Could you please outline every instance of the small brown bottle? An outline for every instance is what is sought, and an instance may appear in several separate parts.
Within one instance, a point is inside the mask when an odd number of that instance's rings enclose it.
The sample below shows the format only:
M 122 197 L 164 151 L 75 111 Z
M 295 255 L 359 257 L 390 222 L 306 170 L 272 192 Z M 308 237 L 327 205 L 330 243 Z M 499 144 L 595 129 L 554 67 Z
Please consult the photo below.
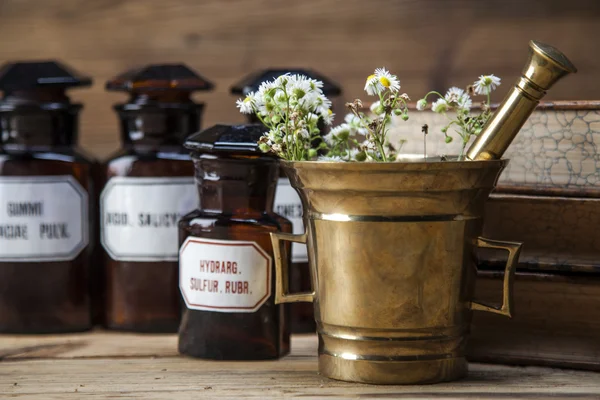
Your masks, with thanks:
M 213 89 L 213 85 L 184 65 L 152 65 L 139 69 L 131 70 L 106 83 L 107 90 L 128 91 L 131 96 L 129 102 L 115 106 L 121 125 L 122 149 L 105 163 L 104 174 L 105 185 L 100 199 L 101 227 L 101 242 L 106 254 L 105 321 L 107 328 L 143 332 L 176 332 L 179 325 L 181 312 L 177 280 L 178 256 L 177 222 L 179 218 L 195 208 L 197 201 L 197 192 L 193 177 L 193 163 L 182 145 L 186 137 L 199 129 L 203 104 L 195 103 L 189 96 L 194 91 Z
M 273 254 L 270 232 L 292 232 L 291 222 L 272 212 L 275 187 L 278 176 L 278 163 L 276 159 L 262 153 L 258 148 L 257 141 L 265 130 L 262 125 L 233 126 L 217 125 L 189 137 L 184 146 L 192 151 L 200 199 L 199 209 L 185 216 L 179 223 L 180 254 L 179 261 L 179 283 L 182 297 L 186 306 L 179 331 L 179 351 L 183 354 L 201 358 L 223 360 L 255 360 L 280 358 L 289 352 L 289 332 L 286 305 L 276 305 L 274 301 L 275 286 Z
M 81 331 L 91 328 L 90 274 L 94 239 L 95 190 L 92 177 L 94 161 L 77 148 L 78 130 L 78 117 L 83 105 L 72 103 L 65 93 L 68 88 L 92 85 L 90 79 L 57 62 L 22 62 L 5 64 L 0 70 L 0 90 L 4 93 L 0 103 L 0 134 L 1 140 L 0 161 L 0 332 L 29 333 L 51 333 Z
M 341 88 L 333 81 L 310 69 L 292 68 L 294 69 L 270 69 L 262 70 L 247 76 L 231 88 L 231 93 L 243 96 L 258 90 L 263 81 L 272 81 L 283 74 L 299 74 L 323 82 L 323 93 L 327 96 L 340 96 Z M 292 221 L 294 234 L 300 234 L 304 232 L 302 203 L 298 194 L 292 187 L 286 175 L 281 171 L 277 186 L 274 203 L 274 211 Z M 307 246 L 302 244 L 292 243 L 292 262 L 289 286 L 292 293 L 312 291 L 311 278 L 308 263 Z M 312 303 L 295 303 L 290 305 L 291 309 L 291 332 L 296 333 L 304 333 L 315 332 L 316 326 L 313 307 Z M 249 122 L 258 123 L 259 121 L 254 114 L 249 114 Z

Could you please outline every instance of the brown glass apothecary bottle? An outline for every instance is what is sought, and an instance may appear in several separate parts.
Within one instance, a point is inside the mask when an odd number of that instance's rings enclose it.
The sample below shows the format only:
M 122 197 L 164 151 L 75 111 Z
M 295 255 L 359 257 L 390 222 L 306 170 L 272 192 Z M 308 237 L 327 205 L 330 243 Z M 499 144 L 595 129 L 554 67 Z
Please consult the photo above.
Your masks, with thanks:
M 271 81 L 284 74 L 299 74 L 323 82 L 323 93 L 329 97 L 340 97 L 342 88 L 330 79 L 310 69 L 293 68 L 281 69 L 260 70 L 247 76 L 231 87 L 231 93 L 240 96 L 245 96 L 250 93 L 258 90 L 262 82 Z M 294 233 L 299 234 L 304 233 L 302 204 L 299 196 L 290 184 L 289 179 L 282 171 L 278 181 L 274 203 L 274 211 L 292 221 Z M 290 271 L 290 291 L 294 293 L 312 291 L 311 278 L 308 263 L 308 257 L 306 245 L 297 243 L 292 243 L 292 265 Z M 313 307 L 312 303 L 295 303 L 290 305 L 291 309 L 291 332 L 296 333 L 304 333 L 315 332 L 316 326 Z M 256 123 L 260 122 L 254 114 L 249 114 L 247 122 Z M 336 104 L 334 100 L 333 110 L 343 108 Z M 321 125 L 322 131 L 325 125 Z
M 94 250 L 93 223 L 95 191 L 92 180 L 94 160 L 77 148 L 78 130 L 78 118 L 82 105 L 71 102 L 65 93 L 68 88 L 92 85 L 90 79 L 55 61 L 9 63 L 0 68 L 0 89 L 3 93 L 0 106 L 0 332 L 29 333 L 51 333 L 81 331 L 91 328 L 91 255 Z
M 197 192 L 193 177 L 194 168 L 188 153 L 181 147 L 185 138 L 199 129 L 203 104 L 194 102 L 190 96 L 192 92 L 212 89 L 212 84 L 184 65 L 152 65 L 126 72 L 107 82 L 106 89 L 130 92 L 130 102 L 114 106 L 121 124 L 122 149 L 105 162 L 104 173 L 105 185 L 100 198 L 101 226 L 101 242 L 106 254 L 105 321 L 107 328 L 143 332 L 176 332 L 179 325 L 181 312 L 177 280 L 178 254 L 177 223 L 179 218 L 195 208 L 197 201 Z
M 289 331 L 286 306 L 274 304 L 275 287 L 273 253 L 270 232 L 292 232 L 291 222 L 272 212 L 275 187 L 278 176 L 278 163 L 276 159 L 260 152 L 256 143 L 264 131 L 263 125 L 250 125 L 234 126 L 218 125 L 191 136 L 185 143 L 186 148 L 192 150 L 200 201 L 198 209 L 183 217 L 179 224 L 180 258 L 179 286 L 186 306 L 179 331 L 179 351 L 183 354 L 201 358 L 224 360 L 254 360 L 279 358 L 289 352 Z

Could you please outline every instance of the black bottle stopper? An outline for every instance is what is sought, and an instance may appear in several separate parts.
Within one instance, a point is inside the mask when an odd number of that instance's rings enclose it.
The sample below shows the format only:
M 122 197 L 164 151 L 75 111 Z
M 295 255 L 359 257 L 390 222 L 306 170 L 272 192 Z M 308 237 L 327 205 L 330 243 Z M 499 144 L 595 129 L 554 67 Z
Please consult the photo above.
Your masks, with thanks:
M 24 141 L 29 136 L 47 135 L 48 143 L 61 144 L 73 144 L 77 139 L 78 114 L 82 107 L 80 103 L 72 103 L 66 94 L 66 90 L 73 87 L 83 87 L 92 85 L 92 79 L 57 61 L 32 61 L 30 62 L 13 62 L 4 64 L 0 69 L 0 89 L 3 93 L 0 103 L 0 130 L 3 144 L 7 145 Z
M 200 128 L 200 122 L 204 104 L 194 102 L 191 97 L 191 92 L 212 90 L 215 86 L 211 82 L 183 64 L 157 64 L 129 70 L 106 82 L 106 90 L 128 92 L 131 96 L 128 103 L 118 104 L 114 107 L 120 118 L 125 142 L 132 142 L 142 138 L 148 143 L 176 144 L 180 145 L 186 137 Z
M 228 125 L 218 124 L 196 133 L 188 137 L 184 144 L 185 148 L 195 153 L 202 153 L 206 152 L 213 153 L 225 152 L 230 153 L 262 153 L 258 145 L 258 141 L 267 130 L 262 124 Z

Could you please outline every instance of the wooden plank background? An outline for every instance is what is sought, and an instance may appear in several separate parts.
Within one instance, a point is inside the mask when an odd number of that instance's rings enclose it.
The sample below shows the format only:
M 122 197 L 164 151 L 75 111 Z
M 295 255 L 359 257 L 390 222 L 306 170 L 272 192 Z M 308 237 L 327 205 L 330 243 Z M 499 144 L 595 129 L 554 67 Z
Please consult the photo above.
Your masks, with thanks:
M 365 77 L 377 66 L 386 66 L 399 75 L 404 89 L 415 99 L 431 88 L 443 90 L 450 85 L 464 86 L 482 73 L 494 73 L 503 77 L 505 83 L 497 94 L 498 101 L 517 76 L 525 60 L 528 40 L 535 39 L 554 45 L 565 52 L 581 71 L 557 85 L 549 94 L 548 99 L 598 99 L 600 86 L 600 53 L 597 37 L 600 26 L 600 1 L 590 0 L 306 0 L 299 1 L 257 0 L 1 0 L 0 8 L 0 60 L 39 59 L 60 59 L 96 79 L 93 88 L 74 91 L 72 97 L 85 103 L 82 119 L 81 144 L 98 156 L 105 156 L 118 147 L 118 127 L 111 105 L 125 99 L 125 95 L 104 92 L 105 81 L 125 69 L 149 63 L 184 62 L 215 82 L 217 87 L 213 93 L 197 95 L 197 99 L 207 103 L 204 127 L 219 122 L 241 122 L 244 118 L 236 112 L 228 87 L 247 73 L 263 67 L 312 67 L 340 82 L 345 91 L 344 100 L 363 95 L 362 88 Z

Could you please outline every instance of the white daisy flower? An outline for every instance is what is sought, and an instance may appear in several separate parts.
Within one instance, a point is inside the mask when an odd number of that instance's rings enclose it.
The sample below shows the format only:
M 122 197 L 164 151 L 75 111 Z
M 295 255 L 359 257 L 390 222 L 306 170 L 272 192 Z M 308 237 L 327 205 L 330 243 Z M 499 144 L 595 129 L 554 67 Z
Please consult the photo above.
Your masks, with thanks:
M 465 93 L 462 97 L 458 100 L 457 105 L 459 109 L 470 111 L 470 110 L 472 106 L 472 101 L 469 95 Z
M 377 68 L 375 71 L 375 76 L 381 85 L 387 89 L 394 93 L 400 89 L 400 82 L 397 76 L 393 75 L 388 71 L 384 68 Z
M 475 93 L 482 95 L 487 95 L 491 93 L 491 91 L 495 90 L 501 83 L 501 79 L 492 74 L 488 75 L 481 75 L 478 80 L 473 83 L 474 87 Z
M 347 113 L 344 118 L 345 123 L 350 124 L 355 124 L 359 122 L 360 120 L 361 119 L 354 114 L 352 113 Z
M 326 125 L 331 125 L 333 122 L 335 115 L 331 110 L 332 109 L 327 109 L 326 112 L 322 113 L 321 116 L 323 120 Z
M 316 124 L 318 123 L 319 115 L 312 113 L 308 113 L 308 122 L 311 123 Z
M 375 151 L 377 148 L 376 144 L 373 142 L 369 140 L 365 140 L 361 145 L 361 147 L 369 151 Z
M 367 77 L 364 89 L 367 93 L 369 95 L 377 95 L 377 93 L 383 90 L 383 87 L 379 81 L 375 74 L 372 74 Z
M 352 113 L 348 113 L 344 118 L 345 122 L 348 126 L 350 131 L 350 135 L 353 136 L 356 134 L 365 135 L 368 133 L 368 129 L 364 126 L 363 121 L 359 117 Z
M 322 138 L 327 145 L 331 147 L 335 145 L 335 139 L 336 139 L 332 132 L 330 131 L 329 133 L 323 136 L 322 137 Z
M 298 135 L 303 138 L 309 138 L 310 136 L 309 131 L 303 128 L 304 129 L 299 129 L 297 132 Z
M 274 96 L 273 99 L 279 106 L 285 106 L 287 103 L 286 97 L 285 93 L 281 91 L 277 91 Z
M 339 156 L 319 156 L 317 160 L 319 161 L 340 162 L 345 161 Z
M 338 139 L 342 137 L 350 135 L 351 131 L 351 127 L 347 124 L 344 123 L 330 129 L 329 135 L 330 133 L 334 139 Z
M 465 93 L 465 91 L 464 90 L 457 87 L 451 87 L 447 92 L 445 96 L 445 98 L 446 102 L 450 104 L 453 103 L 458 103 Z
M 416 107 L 418 111 L 424 111 L 427 106 L 427 100 L 423 98 L 417 101 Z
M 437 113 L 443 113 L 449 110 L 449 108 L 448 104 L 444 98 L 439 98 L 439 99 L 432 103 L 432 110 Z
M 251 93 L 242 100 L 243 99 L 238 99 L 236 102 L 236 107 L 239 108 L 241 113 L 246 114 L 250 114 L 254 112 L 253 105 L 254 95 Z
M 375 101 L 370 107 L 371 112 L 372 112 L 377 115 L 381 115 L 385 112 L 381 106 L 381 102 L 379 101 Z
M 352 160 L 356 160 L 357 155 L 362 152 L 360 150 L 356 148 L 353 148 L 348 151 L 346 159 L 348 161 Z

